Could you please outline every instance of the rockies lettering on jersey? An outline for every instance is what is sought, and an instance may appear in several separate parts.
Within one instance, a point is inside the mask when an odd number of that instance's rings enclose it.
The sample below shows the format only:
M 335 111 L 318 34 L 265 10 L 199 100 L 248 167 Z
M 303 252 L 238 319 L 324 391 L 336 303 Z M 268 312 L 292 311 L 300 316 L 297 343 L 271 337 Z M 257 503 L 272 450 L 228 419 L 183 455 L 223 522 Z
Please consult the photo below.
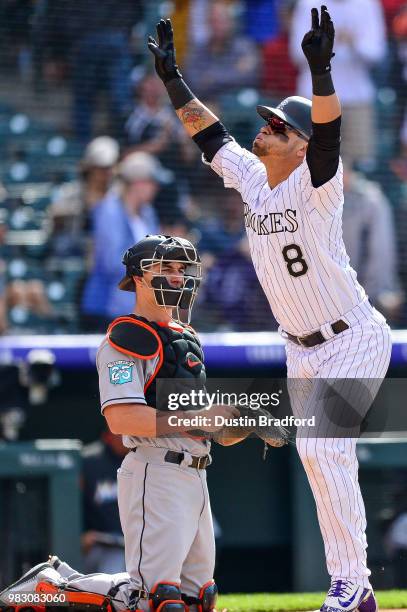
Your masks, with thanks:
M 294 233 L 298 228 L 298 223 L 296 219 L 296 211 L 289 209 L 283 212 L 274 212 L 262 215 L 252 211 L 248 204 L 244 203 L 244 214 L 245 226 L 249 227 L 259 235 L 267 235 L 282 232 L 287 232 Z
M 233 141 L 224 145 L 213 158 L 211 166 L 223 179 L 225 187 L 233 188 L 239 191 L 244 203 L 244 219 L 253 263 L 258 277 L 275 317 L 285 331 L 295 335 L 305 335 L 319 329 L 326 323 L 332 323 L 366 299 L 366 294 L 356 279 L 356 273 L 350 265 L 342 237 L 343 184 L 341 161 L 334 177 L 319 188 L 313 187 L 306 158 L 291 174 L 287 179 L 272 189 L 268 183 L 265 166 L 256 156 Z

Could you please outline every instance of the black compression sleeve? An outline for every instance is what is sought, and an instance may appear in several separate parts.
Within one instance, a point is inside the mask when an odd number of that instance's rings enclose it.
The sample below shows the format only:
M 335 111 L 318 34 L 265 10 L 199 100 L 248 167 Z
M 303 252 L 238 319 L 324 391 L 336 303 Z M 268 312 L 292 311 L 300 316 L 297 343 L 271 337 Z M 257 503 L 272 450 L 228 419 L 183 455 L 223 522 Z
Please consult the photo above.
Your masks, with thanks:
M 166 88 L 170 99 L 176 111 L 177 110 L 183 107 L 195 97 L 191 91 L 182 78 L 174 78 L 165 83 Z
M 217 122 L 199 132 L 192 137 L 203 153 L 205 158 L 210 163 L 218 150 L 226 143 L 233 140 L 224 125 L 219 120 Z
M 336 119 L 328 123 L 312 123 L 312 136 L 309 142 L 306 155 L 307 163 L 310 171 L 312 184 L 316 188 L 321 186 L 333 178 L 337 171 L 339 162 L 340 148 L 340 136 L 341 116 Z

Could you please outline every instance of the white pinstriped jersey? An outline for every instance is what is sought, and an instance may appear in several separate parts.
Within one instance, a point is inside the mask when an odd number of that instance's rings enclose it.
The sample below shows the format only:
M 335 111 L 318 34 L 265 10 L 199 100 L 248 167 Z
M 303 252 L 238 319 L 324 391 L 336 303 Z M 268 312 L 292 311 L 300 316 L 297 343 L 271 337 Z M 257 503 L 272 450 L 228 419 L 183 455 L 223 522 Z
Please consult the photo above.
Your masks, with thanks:
M 285 331 L 295 335 L 309 334 L 325 324 L 334 322 L 366 298 L 365 291 L 357 281 L 356 273 L 350 265 L 342 237 L 343 186 L 341 160 L 335 176 L 321 187 L 314 189 L 306 160 L 284 181 L 272 189 L 268 184 L 265 166 L 255 155 L 232 141 L 224 145 L 216 154 L 210 165 L 223 179 L 225 187 L 234 188 L 240 192 L 244 203 L 244 217 L 253 263 L 258 277 L 275 317 Z

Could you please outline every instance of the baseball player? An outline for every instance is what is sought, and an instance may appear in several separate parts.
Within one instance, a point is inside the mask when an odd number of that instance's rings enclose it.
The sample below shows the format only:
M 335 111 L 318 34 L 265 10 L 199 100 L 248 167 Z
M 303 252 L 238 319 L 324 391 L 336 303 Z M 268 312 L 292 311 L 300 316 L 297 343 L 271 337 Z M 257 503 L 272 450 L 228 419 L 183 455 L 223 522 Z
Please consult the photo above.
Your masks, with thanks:
M 318 384 L 330 379 L 377 381 L 365 395 L 372 399 L 388 368 L 391 350 L 390 331 L 383 316 L 372 307 L 349 262 L 342 238 L 341 222 L 343 203 L 342 167 L 340 156 L 341 107 L 333 85 L 331 67 L 335 31 L 326 7 L 322 5 L 320 13 L 314 8 L 311 12 L 311 29 L 303 37 L 302 48 L 310 68 L 313 87 L 312 101 L 296 96 L 285 99 L 276 107 L 258 106 L 257 111 L 265 122 L 253 143 L 251 152 L 239 146 L 216 116 L 197 99 L 184 81 L 176 63 L 171 20 L 161 20 L 157 27 L 157 41 L 150 37 L 148 45 L 155 58 L 156 72 L 164 83 L 171 101 L 186 130 L 202 151 L 204 159 L 223 180 L 225 186 L 240 191 L 244 204 L 244 218 L 254 267 L 286 343 L 288 381 L 300 380 L 290 394 L 293 411 L 303 417 L 319 411 L 319 418 L 326 408 Z M 320 527 L 325 547 L 327 568 L 331 578 L 331 587 L 320 610 L 324 612 L 340 612 L 344 611 L 375 612 L 377 608 L 366 561 L 365 510 L 358 482 L 358 464 L 356 454 L 356 437 L 336 435 L 334 427 L 329 435 L 310 435 L 309 431 L 297 432 L 297 448 L 315 499 Z
M 196 427 L 183 420 L 187 411 L 188 419 L 204 414 L 207 419 L 198 429 L 213 434 L 222 428 L 213 418 L 218 415 L 227 419 L 239 416 L 239 411 L 233 406 L 217 406 L 208 411 L 183 408 L 169 413 L 166 395 L 161 401 L 157 389 L 159 381 L 175 380 L 203 387 L 205 380 L 205 368 L 199 339 L 191 326 L 181 323 L 181 311 L 186 312 L 188 321 L 201 279 L 201 262 L 195 247 L 187 239 L 154 235 L 142 240 L 124 254 L 126 274 L 119 284 L 120 289 L 137 293 L 136 311 L 112 322 L 97 354 L 97 365 L 100 387 L 101 409 L 112 432 L 123 435 L 124 444 L 130 449 L 118 471 L 118 498 L 120 517 L 125 543 L 126 573 L 82 575 L 55 556 L 33 568 L 0 594 L 0 602 L 12 604 L 17 593 L 30 592 L 51 596 L 63 595 L 72 604 L 86 604 L 87 610 L 141 610 L 207 612 L 215 610 L 217 589 L 213 579 L 215 547 L 205 468 L 211 463 L 208 435 L 196 435 Z M 243 439 L 237 438 L 218 439 L 222 443 L 228 445 Z M 175 430 L 168 416 L 181 421 Z

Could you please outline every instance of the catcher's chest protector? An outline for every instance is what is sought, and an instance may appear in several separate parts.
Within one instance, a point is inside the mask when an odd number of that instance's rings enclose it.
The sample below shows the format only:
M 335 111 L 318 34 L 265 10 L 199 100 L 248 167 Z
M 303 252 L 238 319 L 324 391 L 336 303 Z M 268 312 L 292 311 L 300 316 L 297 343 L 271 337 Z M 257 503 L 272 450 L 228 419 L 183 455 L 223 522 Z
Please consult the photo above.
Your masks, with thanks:
M 145 397 L 148 405 L 164 410 L 168 409 L 165 404 L 157 406 L 156 393 L 157 379 L 171 379 L 184 380 L 186 392 L 189 388 L 204 389 L 206 378 L 205 367 L 203 361 L 204 357 L 200 342 L 196 334 L 190 327 L 171 322 L 167 325 L 151 322 L 144 318 L 132 314 L 115 320 L 109 327 L 108 334 L 109 343 L 120 351 L 143 359 L 147 359 L 158 356 L 159 361 L 153 377 L 147 383 L 145 389 Z M 182 391 L 182 383 L 177 383 L 177 391 Z

